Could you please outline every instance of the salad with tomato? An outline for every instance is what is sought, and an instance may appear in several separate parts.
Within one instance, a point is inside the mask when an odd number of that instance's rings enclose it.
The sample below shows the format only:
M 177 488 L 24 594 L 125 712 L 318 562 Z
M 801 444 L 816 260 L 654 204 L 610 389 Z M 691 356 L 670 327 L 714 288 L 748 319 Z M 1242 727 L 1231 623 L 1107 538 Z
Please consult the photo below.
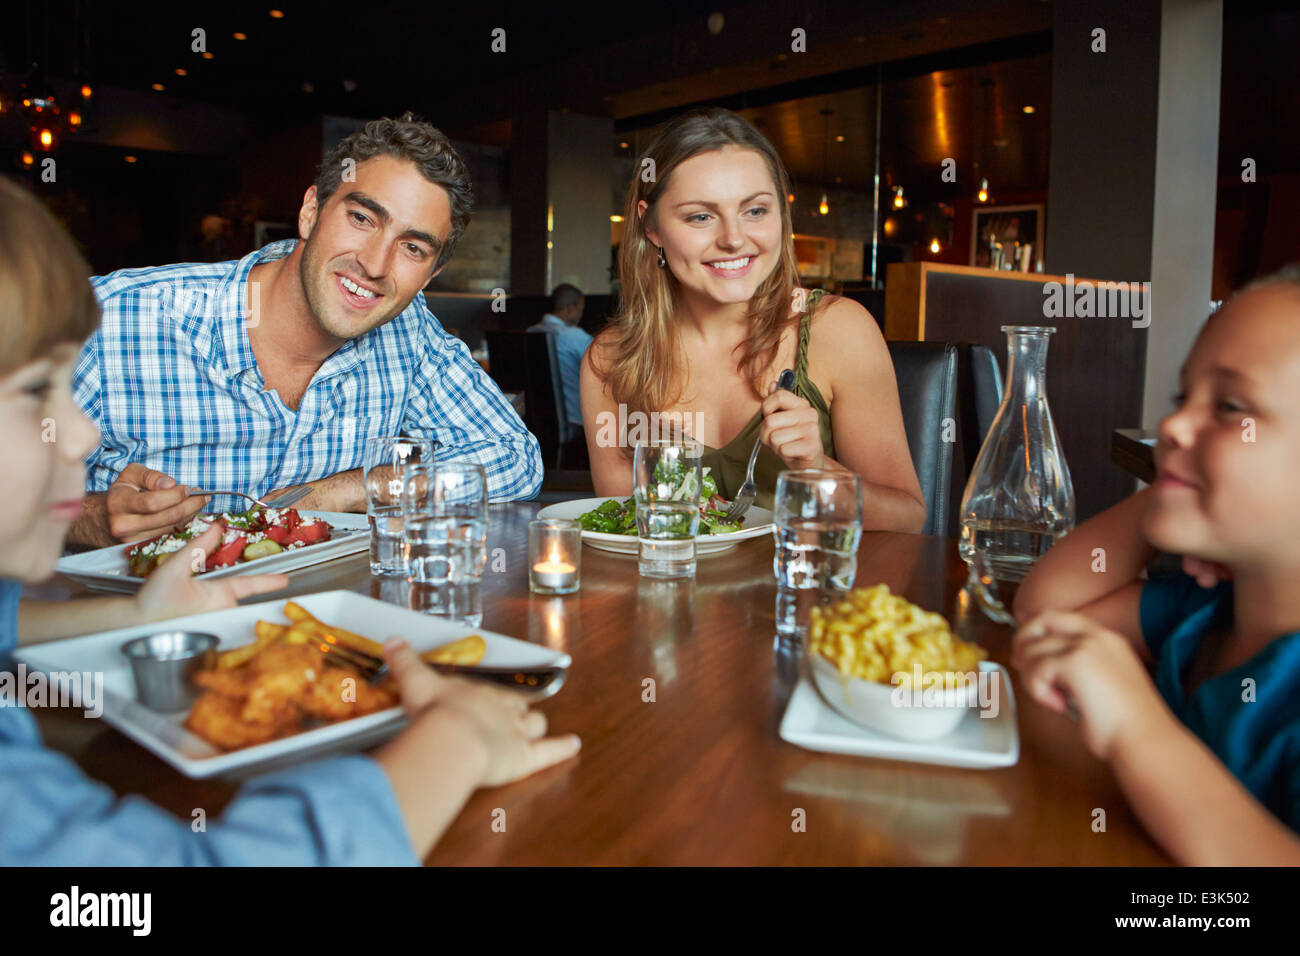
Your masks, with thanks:
M 207 556 L 204 571 L 235 565 L 329 540 L 334 526 L 319 518 L 305 518 L 294 508 L 281 509 L 256 507 L 247 511 L 197 515 L 189 523 L 157 537 L 128 545 L 124 551 L 132 576 L 147 577 L 161 564 L 183 549 L 187 541 L 199 536 L 215 522 L 223 528 L 222 543 Z

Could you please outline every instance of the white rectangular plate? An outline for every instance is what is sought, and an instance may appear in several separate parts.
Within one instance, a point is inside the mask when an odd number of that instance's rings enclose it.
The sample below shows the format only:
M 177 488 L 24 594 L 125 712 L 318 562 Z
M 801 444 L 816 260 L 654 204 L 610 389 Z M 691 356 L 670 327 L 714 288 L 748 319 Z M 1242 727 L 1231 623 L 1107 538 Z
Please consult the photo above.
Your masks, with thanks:
M 166 630 L 185 629 L 218 635 L 221 649 L 252 643 L 257 619 L 288 624 L 283 612 L 284 601 L 272 601 L 18 649 L 14 656 L 36 671 L 103 672 L 103 720 L 189 777 L 242 776 L 293 763 L 326 751 L 356 750 L 395 734 L 406 721 L 399 707 L 320 727 L 252 747 L 224 753 L 182 727 L 188 711 L 167 715 L 147 709 L 136 701 L 133 677 L 120 647 L 132 638 Z M 383 641 L 392 636 L 401 636 L 420 652 L 477 632 L 487 643 L 483 666 L 569 666 L 569 656 L 541 646 L 480 629 L 455 624 L 351 592 L 338 590 L 294 598 L 320 620 Z
M 331 540 L 203 573 L 201 577 L 210 578 L 247 573 L 276 573 L 297 570 L 337 558 L 369 550 L 369 524 L 366 514 L 302 511 L 301 516 L 320 518 L 333 526 Z M 146 580 L 129 574 L 125 553 L 126 545 L 114 546 L 64 557 L 55 565 L 57 571 L 78 582 L 99 590 L 135 592 Z
M 801 676 L 788 704 L 780 726 L 779 736 L 784 740 L 810 750 L 966 768 L 988 768 L 1012 766 L 1019 760 L 1019 741 L 1014 694 L 1008 674 L 1000 665 L 985 661 L 980 664 L 981 671 L 998 671 L 1000 687 L 998 715 L 994 717 L 981 717 L 977 708 L 972 707 L 970 712 L 950 735 L 930 741 L 907 741 L 875 733 L 841 716 L 819 694 L 806 673 Z
M 699 534 L 696 539 L 696 551 L 698 558 L 729 550 L 743 540 L 772 535 L 774 515 L 770 510 L 751 505 L 744 518 L 744 524 L 740 531 L 717 534 Z M 627 496 L 580 499 L 552 504 L 539 510 L 537 517 L 574 520 L 610 500 L 625 500 Z M 582 537 L 586 544 L 600 550 L 634 555 L 638 553 L 638 539 L 636 535 L 622 535 L 583 530 Z

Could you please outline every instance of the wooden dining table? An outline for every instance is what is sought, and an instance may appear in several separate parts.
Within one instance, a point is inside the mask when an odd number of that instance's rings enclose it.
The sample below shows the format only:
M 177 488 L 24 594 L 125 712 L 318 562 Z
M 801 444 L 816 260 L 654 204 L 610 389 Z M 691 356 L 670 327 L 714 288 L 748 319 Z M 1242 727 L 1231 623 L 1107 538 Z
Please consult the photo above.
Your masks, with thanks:
M 539 505 L 524 502 L 491 505 L 481 627 L 568 653 L 574 663 L 560 693 L 538 705 L 555 733 L 577 732 L 583 740 L 579 756 L 524 780 L 476 792 L 427 859 L 427 864 L 599 865 L 1158 864 L 1169 862 L 1143 831 L 1106 766 L 1087 752 L 1077 724 L 1032 702 L 1012 669 L 1020 742 L 1019 762 L 1002 769 L 965 769 L 809 751 L 781 740 L 777 729 L 803 664 L 800 652 L 774 641 L 773 539 L 765 535 L 699 560 L 695 580 L 664 582 L 639 577 L 636 557 L 583 548 L 581 591 L 561 598 L 529 594 L 527 528 Z M 1011 632 L 986 618 L 964 591 L 965 571 L 954 538 L 868 531 L 858 553 L 856 585 L 884 584 L 924 608 L 945 614 L 958 634 L 983 644 L 992 660 L 1008 664 Z M 121 794 L 141 794 L 189 821 L 196 807 L 212 818 L 237 790 L 237 781 L 188 779 L 107 725 L 70 711 L 44 711 L 37 717 L 48 742 Z M 371 577 L 365 553 L 296 572 L 281 597 L 343 588 L 404 605 L 407 585 L 401 578 Z M 59 577 L 28 591 L 47 598 L 76 597 L 85 588 Z

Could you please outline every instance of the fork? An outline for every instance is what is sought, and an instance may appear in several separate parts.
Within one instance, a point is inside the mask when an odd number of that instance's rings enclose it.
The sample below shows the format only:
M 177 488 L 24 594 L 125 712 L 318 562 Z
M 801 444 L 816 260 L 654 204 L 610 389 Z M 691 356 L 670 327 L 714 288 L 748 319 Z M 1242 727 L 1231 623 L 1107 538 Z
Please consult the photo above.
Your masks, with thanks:
M 753 477 L 756 461 L 761 445 L 761 438 L 755 441 L 748 463 L 746 479 L 740 488 L 729 509 L 721 520 L 728 523 L 740 521 L 752 505 L 756 495 L 756 488 Z M 777 387 L 792 392 L 795 379 L 794 370 L 787 369 L 782 372 Z
M 240 492 L 230 491 L 191 491 L 187 497 L 228 495 L 245 498 L 265 508 L 286 508 L 307 496 L 314 490 L 309 484 L 285 492 L 269 501 L 265 501 L 254 496 Z
M 449 676 L 462 676 L 480 679 L 513 689 L 538 692 L 546 698 L 557 692 L 567 676 L 567 666 L 547 665 L 529 668 L 515 668 L 472 665 L 461 665 L 430 661 L 422 661 L 431 669 Z M 359 669 L 370 684 L 377 684 L 390 675 L 390 669 L 385 661 L 356 648 L 317 642 L 316 647 L 326 654 L 331 654 Z

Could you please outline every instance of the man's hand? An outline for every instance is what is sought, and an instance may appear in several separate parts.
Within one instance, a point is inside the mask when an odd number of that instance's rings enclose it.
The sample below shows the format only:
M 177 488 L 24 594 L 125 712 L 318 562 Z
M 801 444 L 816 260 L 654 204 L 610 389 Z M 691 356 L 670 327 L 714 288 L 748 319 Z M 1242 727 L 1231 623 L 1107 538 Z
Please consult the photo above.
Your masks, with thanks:
M 362 469 L 354 469 L 310 481 L 313 491 L 293 505 L 294 509 L 333 512 L 362 513 L 366 511 L 367 502 L 362 480 Z M 278 489 L 263 496 L 264 500 L 273 500 L 275 496 L 302 486 L 296 485 Z
M 187 522 L 204 507 L 208 500 L 206 495 L 188 497 L 191 487 L 177 484 L 170 476 L 137 463 L 131 463 L 126 466 L 108 490 L 105 500 L 109 534 L 117 541 L 127 542 L 148 538 L 170 531 L 176 525 Z
M 1075 712 L 1081 722 L 1086 743 L 1093 754 L 1108 762 L 1121 736 L 1145 736 L 1164 723 L 1177 722 L 1166 706 L 1128 639 L 1079 614 L 1061 611 L 1046 611 L 1024 625 L 1013 638 L 1012 664 L 1017 667 L 1030 694 L 1041 704 L 1059 713 Z
M 195 579 L 194 574 L 203 569 L 208 554 L 221 543 L 223 528 L 217 523 L 189 542 L 187 546 L 157 567 L 135 598 L 141 620 L 153 621 L 233 607 L 243 597 L 282 589 L 288 586 L 288 577 L 282 574 L 235 575 L 204 581 Z

